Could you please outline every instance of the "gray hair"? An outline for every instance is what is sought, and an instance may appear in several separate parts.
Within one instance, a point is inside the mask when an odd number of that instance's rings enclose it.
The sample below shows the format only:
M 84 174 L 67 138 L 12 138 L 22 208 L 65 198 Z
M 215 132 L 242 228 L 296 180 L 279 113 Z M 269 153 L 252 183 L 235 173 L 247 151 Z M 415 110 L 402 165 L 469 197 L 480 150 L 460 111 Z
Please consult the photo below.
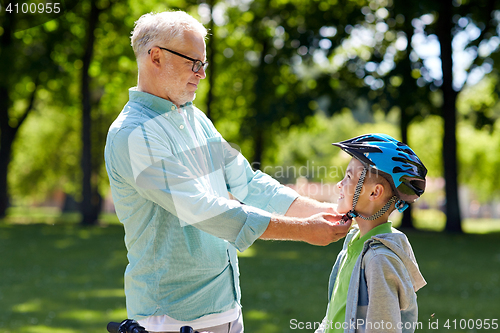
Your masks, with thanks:
M 171 41 L 182 37 L 185 31 L 194 31 L 199 33 L 204 39 L 207 34 L 206 28 L 197 20 L 190 15 L 182 11 L 168 11 L 159 13 L 149 13 L 142 16 L 136 21 L 134 30 L 132 31 L 131 42 L 137 61 L 146 54 L 149 49 L 159 44 L 164 47 Z

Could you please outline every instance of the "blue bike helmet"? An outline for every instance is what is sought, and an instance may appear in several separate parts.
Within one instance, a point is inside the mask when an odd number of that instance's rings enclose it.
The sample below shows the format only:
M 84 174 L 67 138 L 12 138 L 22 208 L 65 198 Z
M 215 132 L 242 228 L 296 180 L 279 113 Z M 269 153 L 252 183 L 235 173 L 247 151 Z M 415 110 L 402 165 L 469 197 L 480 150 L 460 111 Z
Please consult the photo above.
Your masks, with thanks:
M 396 208 L 401 212 L 422 195 L 425 189 L 427 170 L 421 161 L 409 146 L 385 134 L 366 134 L 344 141 L 333 144 L 349 154 L 361 162 L 365 166 L 362 176 L 358 182 L 360 192 L 367 170 L 370 168 L 377 170 L 382 176 L 388 180 L 394 192 L 394 197 L 386 207 L 396 200 Z M 353 202 L 353 212 L 359 193 L 355 196 L 356 202 Z M 380 216 L 387 211 L 389 207 L 387 207 Z M 356 215 L 354 211 L 352 215 Z

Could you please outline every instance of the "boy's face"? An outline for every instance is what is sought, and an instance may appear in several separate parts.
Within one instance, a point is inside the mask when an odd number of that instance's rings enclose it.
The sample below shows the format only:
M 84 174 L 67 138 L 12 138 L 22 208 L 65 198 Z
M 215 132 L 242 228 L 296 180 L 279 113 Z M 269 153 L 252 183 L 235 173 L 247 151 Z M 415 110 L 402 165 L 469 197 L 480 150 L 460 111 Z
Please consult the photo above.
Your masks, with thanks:
M 337 183 L 337 185 L 340 191 L 338 200 L 338 204 L 337 211 L 342 214 L 346 214 L 348 212 L 352 209 L 353 198 L 355 191 L 355 189 L 361 174 L 364 168 L 363 164 L 356 159 L 352 158 L 347 168 L 345 176 L 343 180 Z

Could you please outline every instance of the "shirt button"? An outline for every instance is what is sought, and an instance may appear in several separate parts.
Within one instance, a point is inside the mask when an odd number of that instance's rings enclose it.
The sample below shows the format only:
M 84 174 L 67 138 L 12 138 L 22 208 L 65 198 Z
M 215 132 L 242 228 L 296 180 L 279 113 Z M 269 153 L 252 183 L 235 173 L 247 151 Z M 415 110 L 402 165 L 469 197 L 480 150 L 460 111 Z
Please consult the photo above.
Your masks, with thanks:
M 171 109 L 172 111 L 176 109 L 177 108 L 173 105 L 172 107 L 171 105 Z
M 179 128 L 182 130 L 184 127 L 184 125 L 180 125 Z

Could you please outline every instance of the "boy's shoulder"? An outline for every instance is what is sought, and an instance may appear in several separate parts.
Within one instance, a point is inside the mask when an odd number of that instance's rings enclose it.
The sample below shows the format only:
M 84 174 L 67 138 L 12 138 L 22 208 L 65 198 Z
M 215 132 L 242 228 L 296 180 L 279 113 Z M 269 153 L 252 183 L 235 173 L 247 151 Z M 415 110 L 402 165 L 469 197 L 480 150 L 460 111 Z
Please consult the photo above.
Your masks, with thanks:
M 416 262 L 411 246 L 408 239 L 404 233 L 395 228 L 391 228 L 391 232 L 377 234 L 372 236 L 365 242 L 363 252 L 363 267 L 367 263 L 373 260 L 377 262 L 383 261 L 387 263 L 391 262 L 398 265 L 406 265 L 410 262 Z
M 391 249 L 384 244 L 380 242 L 372 242 L 367 248 L 364 254 L 363 259 L 363 266 L 366 266 L 369 262 L 373 263 L 374 262 L 381 263 L 381 261 L 386 262 L 396 262 L 399 264 L 403 265 L 401 258 Z M 388 261 L 386 260 L 392 258 Z
M 409 252 L 413 253 L 410 242 L 408 238 L 404 233 L 399 230 L 395 228 L 391 227 L 391 233 L 385 233 L 377 234 L 371 237 L 371 241 L 376 244 L 382 244 L 389 248 L 389 249 L 393 250 L 397 248 L 403 249 L 405 252 Z
M 393 228 L 392 233 L 387 233 L 375 235 L 367 242 L 368 246 L 364 255 L 362 266 L 366 267 L 369 263 L 376 266 L 391 266 L 397 270 L 407 271 L 412 283 L 413 287 L 416 291 L 425 285 L 426 281 L 421 274 L 412 248 L 408 239 L 404 233 L 398 230 Z

